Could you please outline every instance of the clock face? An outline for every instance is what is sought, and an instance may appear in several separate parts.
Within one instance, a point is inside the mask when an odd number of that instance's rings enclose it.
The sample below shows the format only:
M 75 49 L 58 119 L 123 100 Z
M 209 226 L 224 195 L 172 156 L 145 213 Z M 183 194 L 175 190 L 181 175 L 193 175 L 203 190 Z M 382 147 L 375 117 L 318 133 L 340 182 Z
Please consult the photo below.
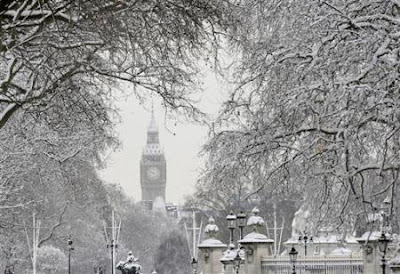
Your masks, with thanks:
M 160 170 L 156 167 L 151 167 L 147 169 L 147 177 L 151 180 L 155 180 L 159 178 L 160 176 Z

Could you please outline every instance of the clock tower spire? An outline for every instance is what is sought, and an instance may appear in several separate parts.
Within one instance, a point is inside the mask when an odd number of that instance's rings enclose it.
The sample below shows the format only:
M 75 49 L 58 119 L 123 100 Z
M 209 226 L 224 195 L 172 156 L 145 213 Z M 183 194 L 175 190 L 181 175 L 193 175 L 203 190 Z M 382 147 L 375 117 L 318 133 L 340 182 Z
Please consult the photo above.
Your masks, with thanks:
M 142 201 L 151 205 L 157 197 L 161 197 L 165 203 L 166 175 L 166 162 L 164 154 L 159 142 L 159 132 L 154 113 L 154 109 L 152 107 L 151 119 L 147 131 L 147 141 L 145 146 L 144 146 L 140 164 L 140 172 L 142 196 Z

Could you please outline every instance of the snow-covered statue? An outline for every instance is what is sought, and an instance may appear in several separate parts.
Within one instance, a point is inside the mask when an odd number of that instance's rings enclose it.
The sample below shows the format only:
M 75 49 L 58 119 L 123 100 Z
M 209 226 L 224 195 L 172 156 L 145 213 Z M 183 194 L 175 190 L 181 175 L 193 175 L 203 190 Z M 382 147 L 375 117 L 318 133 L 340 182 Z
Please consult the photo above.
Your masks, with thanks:
M 295 211 L 294 217 L 292 223 L 292 238 L 296 238 L 300 236 L 304 235 L 305 232 L 309 230 L 308 224 L 310 215 L 309 211 L 303 204 L 297 212 L 296 213 Z
M 141 269 L 141 267 L 137 262 L 138 259 L 134 257 L 131 251 L 130 251 L 128 255 L 128 257 L 126 261 L 121 261 L 117 264 L 116 268 L 119 270 L 121 270 L 122 274 L 139 274 Z
M 258 234 L 258 228 L 264 226 L 265 223 L 264 222 L 263 218 L 260 216 L 258 216 L 259 212 L 259 209 L 255 207 L 254 207 L 252 211 L 253 216 L 250 216 L 247 222 L 247 226 L 252 227 L 253 227 L 253 232 L 257 232 Z
M 219 229 L 217 225 L 216 226 L 215 221 L 213 217 L 210 217 L 206 226 L 204 230 L 204 232 L 207 236 L 210 239 L 216 238 L 215 237 L 219 231 Z

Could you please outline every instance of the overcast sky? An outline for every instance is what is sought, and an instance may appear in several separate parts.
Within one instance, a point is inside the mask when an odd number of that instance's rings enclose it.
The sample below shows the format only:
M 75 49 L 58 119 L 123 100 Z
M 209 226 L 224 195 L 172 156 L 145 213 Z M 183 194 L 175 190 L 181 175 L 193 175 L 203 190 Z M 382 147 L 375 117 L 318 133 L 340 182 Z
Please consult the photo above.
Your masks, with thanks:
M 182 123 L 175 125 L 175 120 L 166 118 L 164 111 L 159 103 L 154 100 L 154 105 L 155 117 L 159 127 L 160 141 L 161 145 L 164 149 L 167 163 L 167 175 L 166 198 L 167 202 L 172 202 L 178 204 L 182 203 L 185 195 L 193 193 L 195 183 L 198 177 L 202 163 L 198 156 L 202 145 L 206 141 L 207 129 L 205 126 L 196 125 L 188 123 Z M 151 102 L 146 110 L 133 96 L 117 102 L 120 109 L 121 123 L 117 125 L 117 130 L 122 146 L 119 150 L 110 154 L 107 161 L 107 166 L 105 170 L 100 171 L 101 178 L 108 182 L 121 185 L 125 192 L 136 201 L 141 201 L 140 176 L 140 160 L 143 148 L 146 142 L 147 132 L 147 128 L 150 122 L 151 114 Z M 216 112 L 223 97 L 222 83 L 217 81 L 213 75 L 207 75 L 205 82 L 206 91 L 202 98 L 201 105 L 203 110 L 212 113 Z

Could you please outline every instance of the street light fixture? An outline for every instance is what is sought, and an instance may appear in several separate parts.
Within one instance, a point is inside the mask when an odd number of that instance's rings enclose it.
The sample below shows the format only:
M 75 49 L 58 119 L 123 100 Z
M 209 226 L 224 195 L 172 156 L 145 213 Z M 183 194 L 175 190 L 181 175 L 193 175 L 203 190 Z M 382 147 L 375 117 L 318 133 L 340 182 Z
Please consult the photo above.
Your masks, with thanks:
M 237 216 L 237 223 L 239 228 L 240 234 L 239 239 L 242 240 L 243 238 L 243 230 L 246 225 L 246 217 L 247 217 L 245 213 L 242 210 Z
M 242 259 L 240 256 L 240 249 L 238 249 L 236 255 L 233 260 L 233 264 L 236 271 L 236 274 L 240 273 L 239 272 L 240 266 Z
M 114 274 L 115 272 L 115 256 L 114 258 L 115 254 L 115 249 L 118 248 L 118 245 L 114 239 L 111 239 L 111 243 L 109 244 L 107 244 L 107 248 L 110 248 L 111 252 L 111 274 Z
M 382 251 L 382 260 L 381 258 L 382 264 L 382 274 L 385 274 L 386 272 L 386 260 L 385 258 L 388 244 L 390 241 L 390 239 L 388 239 L 383 231 L 382 232 L 380 237 L 378 240 L 378 247 L 380 251 L 381 253 Z
M 193 274 L 196 274 L 197 272 L 198 261 L 193 257 L 192 256 L 191 265 L 193 270 Z
M 291 251 L 290 249 L 289 254 L 290 261 L 292 265 L 292 274 L 296 274 L 295 266 L 297 259 L 298 252 L 296 250 L 292 245 Z
M 307 256 L 307 243 L 309 242 L 313 242 L 313 238 L 312 236 L 308 237 L 306 233 L 304 233 L 304 236 L 299 236 L 299 242 L 304 242 L 304 255 Z
M 67 241 L 68 247 L 68 274 L 71 274 L 71 251 L 75 250 L 74 249 L 74 247 L 72 247 L 73 242 L 71 238 L 71 237 L 70 235 Z
M 235 228 L 235 222 L 237 218 L 233 213 L 232 211 L 226 218 L 228 222 L 228 227 L 230 230 L 230 244 L 233 244 L 233 232 Z

